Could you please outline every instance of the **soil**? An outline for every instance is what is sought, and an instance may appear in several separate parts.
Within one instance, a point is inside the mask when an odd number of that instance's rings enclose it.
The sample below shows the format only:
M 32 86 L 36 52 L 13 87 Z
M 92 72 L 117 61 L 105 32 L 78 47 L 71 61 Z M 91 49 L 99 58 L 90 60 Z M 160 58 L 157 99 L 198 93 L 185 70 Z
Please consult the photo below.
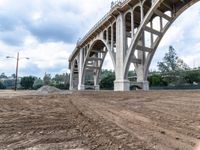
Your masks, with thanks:
M 84 92 L 74 92 L 70 94 L 66 92 L 50 94 L 41 94 L 37 92 L 29 91 L 22 92 L 0 91 L 0 149 L 5 149 L 9 150 L 16 149 L 41 150 L 63 150 L 67 149 L 72 150 L 118 150 L 116 149 L 130 150 L 193 150 L 200 140 L 200 91 L 196 90 L 194 91 L 153 91 L 145 92 L 141 91 L 127 92 L 114 92 L 108 91 L 94 92 L 90 91 Z

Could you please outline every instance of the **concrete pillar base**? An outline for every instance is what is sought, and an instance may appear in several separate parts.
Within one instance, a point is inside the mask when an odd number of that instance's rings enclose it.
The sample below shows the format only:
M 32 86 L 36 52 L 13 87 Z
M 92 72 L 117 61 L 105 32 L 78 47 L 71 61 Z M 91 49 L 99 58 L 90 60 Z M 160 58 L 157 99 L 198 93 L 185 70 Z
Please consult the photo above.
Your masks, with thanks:
M 145 81 L 141 82 L 137 82 L 137 84 L 140 88 L 141 87 L 142 90 L 147 91 L 149 90 L 149 82 L 148 81 Z
M 130 91 L 130 81 L 128 80 L 118 80 L 114 81 L 114 91 Z
M 95 85 L 94 87 L 95 91 L 99 91 L 100 90 L 100 86 L 99 85 Z
M 75 89 L 72 87 L 70 87 L 69 90 L 72 91 Z
M 85 90 L 85 85 L 78 85 L 78 90 L 81 91 Z

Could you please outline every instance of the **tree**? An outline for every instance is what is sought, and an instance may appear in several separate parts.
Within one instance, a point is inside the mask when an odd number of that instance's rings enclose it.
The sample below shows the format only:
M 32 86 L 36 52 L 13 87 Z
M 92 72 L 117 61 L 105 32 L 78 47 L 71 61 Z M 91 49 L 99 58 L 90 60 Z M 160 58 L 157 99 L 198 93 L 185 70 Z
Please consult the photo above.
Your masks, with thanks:
M 100 88 L 104 89 L 108 89 L 106 90 L 110 89 L 110 90 L 114 88 L 115 73 L 111 71 L 105 70 L 102 71 L 102 72 L 100 84 Z
M 154 74 L 149 77 L 148 78 L 148 79 L 150 86 L 167 86 L 167 82 L 165 81 L 161 75 Z
M 50 85 L 51 81 L 51 74 L 46 74 L 45 72 L 45 76 L 43 78 L 44 85 Z
M 4 74 L 6 73 L 1 73 L 0 78 L 6 78 L 8 77 Z
M 33 85 L 33 89 L 36 89 L 34 90 L 38 89 L 44 85 L 43 80 L 39 78 L 35 80 Z
M 192 84 L 195 82 L 198 83 L 200 83 L 200 71 L 189 71 L 185 73 L 185 77 L 184 78 L 187 83 Z
M 11 77 L 14 78 L 17 76 L 14 74 L 12 74 Z
M 23 88 L 26 89 L 33 89 L 33 85 L 35 78 L 36 77 L 30 76 L 26 77 L 21 78 L 21 83 L 20 83 Z
M 162 62 L 158 62 L 158 68 L 162 75 L 164 76 L 168 83 L 172 83 L 177 82 L 177 81 L 180 77 L 178 76 L 180 76 L 182 71 L 188 70 L 190 69 L 186 63 L 184 63 L 184 61 L 182 59 L 178 58 L 178 57 L 175 50 L 172 46 L 169 46 L 169 50 L 165 55 Z
M 6 88 L 2 82 L 0 80 L 0 89 L 5 89 Z
M 51 85 L 56 87 L 57 88 L 65 90 L 63 89 L 69 89 L 69 74 L 65 73 L 61 74 L 57 74 L 52 78 L 52 82 Z
M 68 84 L 69 82 L 69 75 L 66 73 L 62 73 L 64 74 L 56 74 L 54 78 L 52 78 L 52 81 L 56 82 L 56 84 Z

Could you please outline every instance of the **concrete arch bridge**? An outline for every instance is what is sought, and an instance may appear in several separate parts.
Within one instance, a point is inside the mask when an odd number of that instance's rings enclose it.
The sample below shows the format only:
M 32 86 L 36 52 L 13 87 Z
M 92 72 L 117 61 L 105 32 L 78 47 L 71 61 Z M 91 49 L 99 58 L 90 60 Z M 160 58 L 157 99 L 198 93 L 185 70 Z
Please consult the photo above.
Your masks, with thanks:
M 147 79 L 148 70 L 156 50 L 163 36 L 171 25 L 178 17 L 183 12 L 192 5 L 200 0 L 124 0 L 113 3 L 110 10 L 92 29 L 78 42 L 76 47 L 69 59 L 69 67 L 71 71 L 70 84 L 70 89 L 85 90 L 85 79 L 88 74 L 93 75 L 94 87 L 97 91 L 99 88 L 99 78 L 102 66 L 106 55 L 109 54 L 111 58 L 114 67 L 116 79 L 114 83 L 114 91 L 128 91 L 130 87 L 130 82 L 128 79 L 128 73 L 131 63 L 134 65 L 137 76 L 137 85 L 141 87 L 144 90 L 149 90 L 149 85 Z

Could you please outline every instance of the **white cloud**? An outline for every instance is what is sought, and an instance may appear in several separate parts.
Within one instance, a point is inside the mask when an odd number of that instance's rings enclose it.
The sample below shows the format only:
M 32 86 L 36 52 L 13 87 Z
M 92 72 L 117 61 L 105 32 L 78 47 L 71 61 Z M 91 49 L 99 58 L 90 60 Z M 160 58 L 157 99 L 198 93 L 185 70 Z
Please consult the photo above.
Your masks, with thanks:
M 79 37 L 83 37 L 94 24 L 98 21 L 109 11 L 111 0 L 58 0 L 60 1 L 52 0 L 36 0 L 32 1 L 22 0 L 0 0 L 0 71 L 11 75 L 15 70 L 15 60 L 5 60 L 6 55 L 15 56 L 18 51 L 20 51 L 20 56 L 26 56 L 32 58 L 29 60 L 20 60 L 20 75 L 26 75 L 30 74 L 43 76 L 44 72 L 54 73 L 53 74 L 69 71 L 67 70 L 68 64 L 68 58 L 74 48 Z M 194 57 L 197 59 L 199 51 L 200 32 L 199 28 L 200 24 L 199 17 L 200 19 L 200 2 L 191 8 L 182 15 L 180 17 L 169 30 L 164 37 L 153 60 L 152 65 L 155 69 L 156 61 L 159 61 L 167 50 L 169 45 L 174 45 L 181 57 L 188 63 L 192 65 Z M 108 53 L 102 68 L 113 69 L 113 66 Z M 195 52 L 190 52 L 190 48 L 194 51 Z
M 199 19 L 200 17 L 200 3 L 197 3 L 184 12 L 182 13 L 172 25 L 164 36 L 156 52 L 151 65 L 151 69 L 156 69 L 157 62 L 162 60 L 161 59 L 165 56 L 164 55 L 168 50 L 169 45 L 172 45 L 176 50 L 179 57 L 183 59 L 186 63 L 192 67 L 194 66 L 195 59 L 196 61 L 196 66 L 200 66 L 200 63 L 197 61 L 200 57 L 199 52 L 200 54 L 200 47 L 199 43 L 200 39 L 200 27 L 199 29 L 200 23 Z

